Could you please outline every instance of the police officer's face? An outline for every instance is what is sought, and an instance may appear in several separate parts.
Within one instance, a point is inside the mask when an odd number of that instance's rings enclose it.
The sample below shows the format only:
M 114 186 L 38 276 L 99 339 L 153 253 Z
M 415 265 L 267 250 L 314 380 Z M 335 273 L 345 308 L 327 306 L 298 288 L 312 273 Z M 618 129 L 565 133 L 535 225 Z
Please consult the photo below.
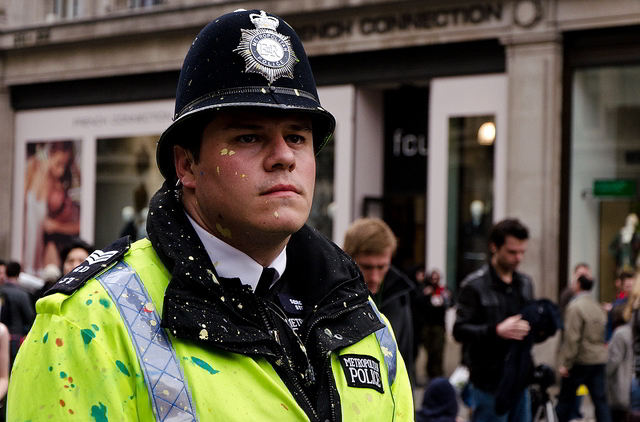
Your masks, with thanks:
M 190 164 L 190 173 L 182 181 L 186 188 L 195 188 L 195 219 L 217 237 L 236 247 L 247 241 L 258 242 L 265 240 L 264 236 L 287 236 L 299 230 L 307 220 L 311 207 L 314 188 L 316 167 L 312 135 L 312 121 L 308 116 L 292 112 L 268 113 L 257 111 L 236 109 L 232 111 L 220 111 L 204 130 L 199 162 Z
M 363 274 L 364 279 L 370 292 L 374 294 L 378 293 L 391 264 L 393 252 L 391 248 L 388 248 L 380 254 L 359 254 L 353 257 Z

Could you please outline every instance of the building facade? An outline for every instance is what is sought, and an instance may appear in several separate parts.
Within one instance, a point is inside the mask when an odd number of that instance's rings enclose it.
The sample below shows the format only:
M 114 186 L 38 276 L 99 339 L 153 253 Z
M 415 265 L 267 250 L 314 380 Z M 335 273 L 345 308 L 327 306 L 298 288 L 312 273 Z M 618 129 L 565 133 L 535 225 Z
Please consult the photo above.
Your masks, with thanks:
M 144 203 L 162 181 L 153 164 L 155 140 L 172 119 L 175 88 L 182 60 L 194 36 L 214 17 L 239 8 L 260 9 L 283 16 L 299 33 L 310 57 L 323 105 L 335 114 L 338 122 L 334 142 L 319 158 L 317 190 L 311 223 L 341 244 L 348 223 L 362 215 L 381 215 L 399 236 L 398 266 L 420 263 L 442 270 L 449 286 L 455 290 L 461 278 L 487 260 L 487 234 L 492 221 L 517 216 L 532 230 L 523 270 L 533 276 L 537 295 L 556 299 L 575 263 L 587 262 L 594 267 L 601 300 L 612 300 L 615 268 L 634 265 L 637 251 L 631 214 L 640 211 L 636 187 L 640 173 L 640 27 L 639 0 L 480 0 L 439 2 L 428 0 L 225 1 L 169 0 L 43 0 L 38 2 L 0 1 L 0 121 L 0 193 L 8 199 L 0 203 L 0 256 L 18 259 L 34 272 L 55 259 L 55 250 L 74 232 L 102 247 L 119 235 L 124 225 L 122 210 L 127 205 L 133 219 L 144 220 Z

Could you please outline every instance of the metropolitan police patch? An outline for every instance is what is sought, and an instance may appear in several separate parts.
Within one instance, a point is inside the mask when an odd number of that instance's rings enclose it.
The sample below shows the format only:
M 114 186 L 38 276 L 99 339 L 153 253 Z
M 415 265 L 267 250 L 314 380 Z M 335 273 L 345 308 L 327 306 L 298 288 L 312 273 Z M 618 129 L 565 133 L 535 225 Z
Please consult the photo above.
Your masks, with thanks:
M 375 357 L 364 355 L 347 354 L 338 356 L 346 378 L 347 385 L 351 387 L 362 388 L 370 388 L 384 394 L 381 377 L 380 363 Z
M 276 32 L 279 22 L 277 18 L 267 15 L 263 10 L 258 14 L 253 13 L 248 16 L 257 29 L 241 29 L 241 39 L 237 48 L 233 51 L 238 53 L 244 58 L 246 66 L 245 71 L 249 73 L 256 73 L 265 77 L 270 84 L 281 77 L 287 77 L 294 80 L 293 68 L 297 62 L 297 58 L 292 48 L 290 37 Z

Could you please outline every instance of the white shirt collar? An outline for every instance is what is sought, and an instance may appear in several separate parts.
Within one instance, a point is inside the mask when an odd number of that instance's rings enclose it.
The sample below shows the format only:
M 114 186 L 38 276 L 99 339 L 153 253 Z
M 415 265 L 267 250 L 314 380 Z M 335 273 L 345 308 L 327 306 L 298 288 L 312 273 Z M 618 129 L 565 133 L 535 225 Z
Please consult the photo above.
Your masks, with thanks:
M 204 229 L 185 212 L 189 220 L 203 244 L 213 264 L 218 275 L 224 278 L 239 278 L 242 284 L 248 285 L 255 291 L 257 285 L 263 270 L 262 266 L 246 254 L 224 242 Z M 268 267 L 275 269 L 276 273 L 273 284 L 279 279 L 285 270 L 287 261 L 286 256 L 286 245 L 283 250 L 273 262 Z

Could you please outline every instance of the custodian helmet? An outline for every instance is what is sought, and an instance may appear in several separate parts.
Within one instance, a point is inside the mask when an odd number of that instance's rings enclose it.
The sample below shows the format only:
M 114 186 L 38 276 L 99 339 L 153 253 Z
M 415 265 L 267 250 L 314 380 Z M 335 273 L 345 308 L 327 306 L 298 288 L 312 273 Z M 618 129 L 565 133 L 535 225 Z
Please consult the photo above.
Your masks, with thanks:
M 300 39 L 291 26 L 279 17 L 257 10 L 238 10 L 216 19 L 203 28 L 191 45 L 183 63 L 177 88 L 173 123 L 167 128 L 158 141 L 156 156 L 158 166 L 165 179 L 171 180 L 175 178 L 175 170 L 173 160 L 173 146 L 181 142 L 188 133 L 202 129 L 211 119 L 216 109 L 234 107 L 262 107 L 311 113 L 313 121 L 314 147 L 316 154 L 331 137 L 335 126 L 335 118 L 320 106 L 315 82 L 308 59 Z

